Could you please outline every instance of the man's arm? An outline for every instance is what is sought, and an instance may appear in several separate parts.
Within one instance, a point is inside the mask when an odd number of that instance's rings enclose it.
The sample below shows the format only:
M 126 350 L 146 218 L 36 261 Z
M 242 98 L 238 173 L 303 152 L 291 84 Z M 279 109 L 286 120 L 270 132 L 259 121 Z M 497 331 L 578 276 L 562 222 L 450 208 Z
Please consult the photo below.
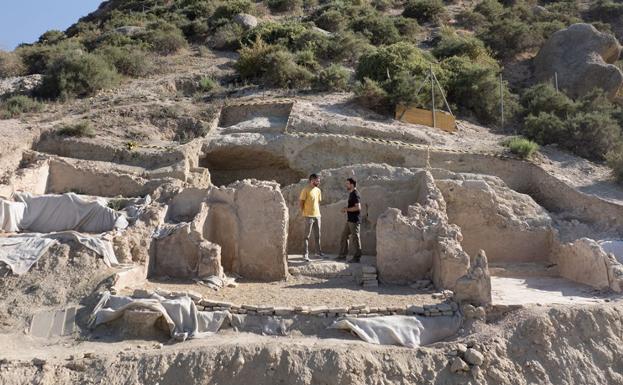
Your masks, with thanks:
M 303 211 L 304 211 L 304 209 L 305 201 L 303 200 L 298 201 L 300 202 L 300 210 Z
M 346 209 L 347 212 L 354 212 L 361 211 L 361 205 L 360 203 L 356 203 L 353 207 L 347 208 Z

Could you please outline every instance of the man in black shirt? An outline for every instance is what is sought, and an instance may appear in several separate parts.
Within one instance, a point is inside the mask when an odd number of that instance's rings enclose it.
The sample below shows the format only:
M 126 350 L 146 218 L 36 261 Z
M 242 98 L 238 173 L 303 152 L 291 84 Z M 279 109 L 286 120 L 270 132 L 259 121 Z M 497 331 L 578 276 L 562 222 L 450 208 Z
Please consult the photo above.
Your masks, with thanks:
M 348 178 L 346 182 L 346 187 L 349 192 L 348 203 L 346 208 L 342 208 L 341 212 L 347 214 L 347 221 L 341 236 L 341 246 L 340 253 L 337 259 L 340 260 L 346 259 L 349 248 L 349 243 L 348 238 L 351 237 L 355 247 L 355 253 L 351 262 L 359 263 L 362 254 L 360 236 L 360 224 L 361 220 L 360 216 L 361 210 L 360 195 L 356 188 L 357 182 L 352 178 Z

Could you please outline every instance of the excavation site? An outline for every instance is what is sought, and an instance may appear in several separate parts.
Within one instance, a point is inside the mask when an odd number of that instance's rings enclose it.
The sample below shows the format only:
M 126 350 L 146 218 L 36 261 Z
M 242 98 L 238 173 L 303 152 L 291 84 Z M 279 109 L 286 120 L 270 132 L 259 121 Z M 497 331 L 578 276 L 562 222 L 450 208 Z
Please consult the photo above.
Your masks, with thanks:
M 585 357 L 601 354 L 591 339 L 600 338 L 618 351 L 621 334 L 620 293 L 623 287 L 622 208 L 619 200 L 582 191 L 544 167 L 500 152 L 458 151 L 403 137 L 402 128 L 380 123 L 361 128 L 362 134 L 352 135 L 349 128 L 333 125 L 318 105 L 307 100 L 251 98 L 222 107 L 208 136 L 181 145 L 126 148 L 82 138 L 68 138 L 44 131 L 29 142 L 10 142 L 3 152 L 6 182 L 2 186 L 0 258 L 3 267 L 1 313 L 3 360 L 0 369 L 2 383 L 85 383 L 92 380 L 112 384 L 147 383 L 300 383 L 477 383 L 514 384 L 519 376 L 529 384 L 546 374 L 570 379 L 588 369 L 607 383 L 616 383 L 617 354 L 600 356 L 579 366 L 566 364 L 569 355 Z M 304 260 L 305 223 L 299 204 L 300 193 L 313 172 L 320 178 L 323 257 Z M 338 260 L 346 199 L 344 181 L 355 177 L 361 197 L 361 261 Z M 308 117 L 312 110 L 325 123 L 317 124 Z M 5 123 L 2 131 L 9 139 L 14 131 Z M 310 257 L 317 250 L 310 240 Z
M 109 0 L 80 13 L 66 30 L 50 30 L 35 41 L 0 50 L 0 385 L 235 385 L 413 385 L 623 385 L 623 72 L 620 67 L 623 7 L 617 1 L 583 2 L 554 1 L 326 0 Z M 75 11 L 73 6 L 58 3 L 61 12 Z

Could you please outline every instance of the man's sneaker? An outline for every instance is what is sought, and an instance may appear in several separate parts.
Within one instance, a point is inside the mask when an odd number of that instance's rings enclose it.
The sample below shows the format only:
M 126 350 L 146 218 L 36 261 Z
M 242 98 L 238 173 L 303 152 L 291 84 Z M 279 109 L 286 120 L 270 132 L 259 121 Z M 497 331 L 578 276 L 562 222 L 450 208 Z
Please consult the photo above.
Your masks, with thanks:
M 360 263 L 360 257 L 358 256 L 353 257 L 350 261 L 352 263 Z
M 311 260 L 308 255 L 304 255 L 303 258 L 304 261 L 308 262 L 312 261 Z
M 336 260 L 346 260 L 346 256 L 342 255 L 338 255 L 335 259 Z
M 321 252 L 320 252 L 316 254 L 316 257 L 319 258 L 325 258 L 325 255 Z

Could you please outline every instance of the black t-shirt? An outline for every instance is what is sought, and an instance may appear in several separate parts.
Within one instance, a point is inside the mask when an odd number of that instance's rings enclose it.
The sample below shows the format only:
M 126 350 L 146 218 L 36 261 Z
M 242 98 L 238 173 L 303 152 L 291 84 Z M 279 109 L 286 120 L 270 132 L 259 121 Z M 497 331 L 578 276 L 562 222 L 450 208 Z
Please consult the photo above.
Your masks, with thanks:
M 354 207 L 357 205 L 356 204 L 360 203 L 360 197 L 359 193 L 356 189 L 349 193 L 348 204 L 348 208 Z M 360 223 L 360 211 L 350 212 L 349 210 L 347 213 L 347 221 L 350 222 L 356 223 Z

